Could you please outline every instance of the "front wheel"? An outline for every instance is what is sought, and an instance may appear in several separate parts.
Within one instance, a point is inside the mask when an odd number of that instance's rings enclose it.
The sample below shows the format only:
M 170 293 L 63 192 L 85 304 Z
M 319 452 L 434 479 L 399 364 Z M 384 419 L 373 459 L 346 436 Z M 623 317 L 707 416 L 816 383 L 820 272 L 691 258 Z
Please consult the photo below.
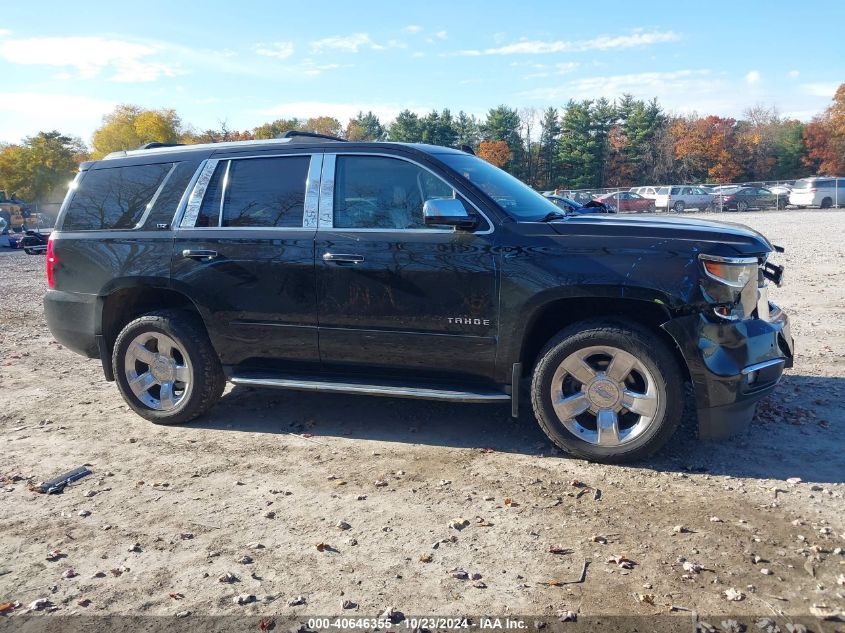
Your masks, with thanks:
M 683 200 L 675 202 L 674 207 L 673 207 L 676 213 L 680 213 L 684 212 L 685 208 L 685 204 Z
M 118 387 L 127 404 L 142 417 L 159 424 L 178 424 L 191 420 L 208 410 L 221 396 L 225 385 L 225 380 L 219 360 L 209 341 L 202 324 L 196 316 L 187 312 L 167 310 L 144 315 L 128 323 L 119 334 L 115 343 L 112 359 L 113 370 Z
M 550 341 L 542 352 L 533 372 L 531 391 L 534 412 L 541 427 L 554 444 L 570 454 L 592 461 L 611 463 L 633 461 L 650 456 L 667 442 L 676 430 L 683 410 L 683 379 L 679 365 L 667 346 L 639 326 L 622 321 L 586 321 L 566 328 Z

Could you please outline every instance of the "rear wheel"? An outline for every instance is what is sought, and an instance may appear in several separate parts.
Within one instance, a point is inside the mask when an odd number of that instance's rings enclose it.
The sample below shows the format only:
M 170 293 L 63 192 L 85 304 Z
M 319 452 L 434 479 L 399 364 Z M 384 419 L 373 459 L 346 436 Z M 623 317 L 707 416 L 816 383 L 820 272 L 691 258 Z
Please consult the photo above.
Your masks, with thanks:
M 219 360 L 198 318 L 190 313 L 170 310 L 145 314 L 126 325 L 117 337 L 112 358 L 113 369 L 118 388 L 129 406 L 142 417 L 159 424 L 178 424 L 191 420 L 208 410 L 221 395 L 226 382 Z
M 744 212 L 748 210 L 749 206 L 747 202 L 743 200 L 741 200 L 736 203 L 736 207 L 738 212 Z
M 534 412 L 542 429 L 557 446 L 571 454 L 590 460 L 609 463 L 631 461 L 648 457 L 665 444 L 676 430 L 683 408 L 683 379 L 678 364 L 666 345 L 638 326 L 628 322 L 586 321 L 567 328 L 550 341 L 542 352 L 533 374 L 531 389 Z

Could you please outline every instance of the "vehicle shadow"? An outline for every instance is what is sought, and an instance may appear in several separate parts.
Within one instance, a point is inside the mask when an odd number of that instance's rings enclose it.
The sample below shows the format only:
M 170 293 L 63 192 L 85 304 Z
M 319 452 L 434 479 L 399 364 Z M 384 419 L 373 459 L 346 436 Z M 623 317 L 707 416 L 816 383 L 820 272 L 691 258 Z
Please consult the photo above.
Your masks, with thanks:
M 568 460 L 573 459 L 556 450 L 537 426 L 526 402 L 519 420 L 511 418 L 509 404 L 461 404 L 365 396 L 285 391 L 235 386 L 209 414 L 189 425 L 212 430 L 283 434 L 311 433 L 314 439 L 334 437 L 469 449 L 489 448 L 499 452 L 538 455 Z M 845 417 L 835 406 L 845 392 L 845 378 L 788 375 L 777 392 L 763 406 L 748 431 L 723 441 L 698 441 L 695 435 L 695 413 L 689 402 L 682 425 L 672 440 L 658 455 L 632 467 L 669 472 L 697 472 L 763 479 L 799 477 L 805 481 L 826 483 L 842 482 L 845 471 L 845 453 L 840 449 L 845 439 Z

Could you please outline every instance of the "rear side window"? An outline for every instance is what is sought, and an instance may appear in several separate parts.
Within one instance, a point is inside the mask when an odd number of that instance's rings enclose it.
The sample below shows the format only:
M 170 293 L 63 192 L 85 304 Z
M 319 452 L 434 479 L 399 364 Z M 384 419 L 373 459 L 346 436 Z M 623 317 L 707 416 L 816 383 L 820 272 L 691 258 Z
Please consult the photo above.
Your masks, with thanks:
M 173 167 L 173 162 L 149 165 L 139 165 L 92 170 L 87 172 L 81 181 L 66 210 L 61 229 L 67 231 L 108 230 L 113 229 L 131 229 L 137 226 L 162 183 Z
M 207 186 L 194 227 L 302 227 L 306 185 L 310 156 L 291 156 L 289 157 L 255 158 L 219 162 Z
M 667 195 L 669 192 L 669 188 L 667 187 L 662 187 L 658 190 L 657 194 L 660 195 Z

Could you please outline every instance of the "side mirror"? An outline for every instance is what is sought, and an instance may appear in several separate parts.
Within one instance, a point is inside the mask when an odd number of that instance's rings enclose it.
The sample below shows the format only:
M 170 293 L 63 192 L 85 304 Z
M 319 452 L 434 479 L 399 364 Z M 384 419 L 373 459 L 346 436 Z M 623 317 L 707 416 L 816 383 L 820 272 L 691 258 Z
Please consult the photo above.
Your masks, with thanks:
M 446 199 L 430 199 L 425 202 L 423 208 L 424 223 L 428 226 L 452 226 L 465 229 L 473 228 L 477 224 L 477 219 L 474 215 L 469 213 L 464 205 L 460 200 L 452 198 Z

